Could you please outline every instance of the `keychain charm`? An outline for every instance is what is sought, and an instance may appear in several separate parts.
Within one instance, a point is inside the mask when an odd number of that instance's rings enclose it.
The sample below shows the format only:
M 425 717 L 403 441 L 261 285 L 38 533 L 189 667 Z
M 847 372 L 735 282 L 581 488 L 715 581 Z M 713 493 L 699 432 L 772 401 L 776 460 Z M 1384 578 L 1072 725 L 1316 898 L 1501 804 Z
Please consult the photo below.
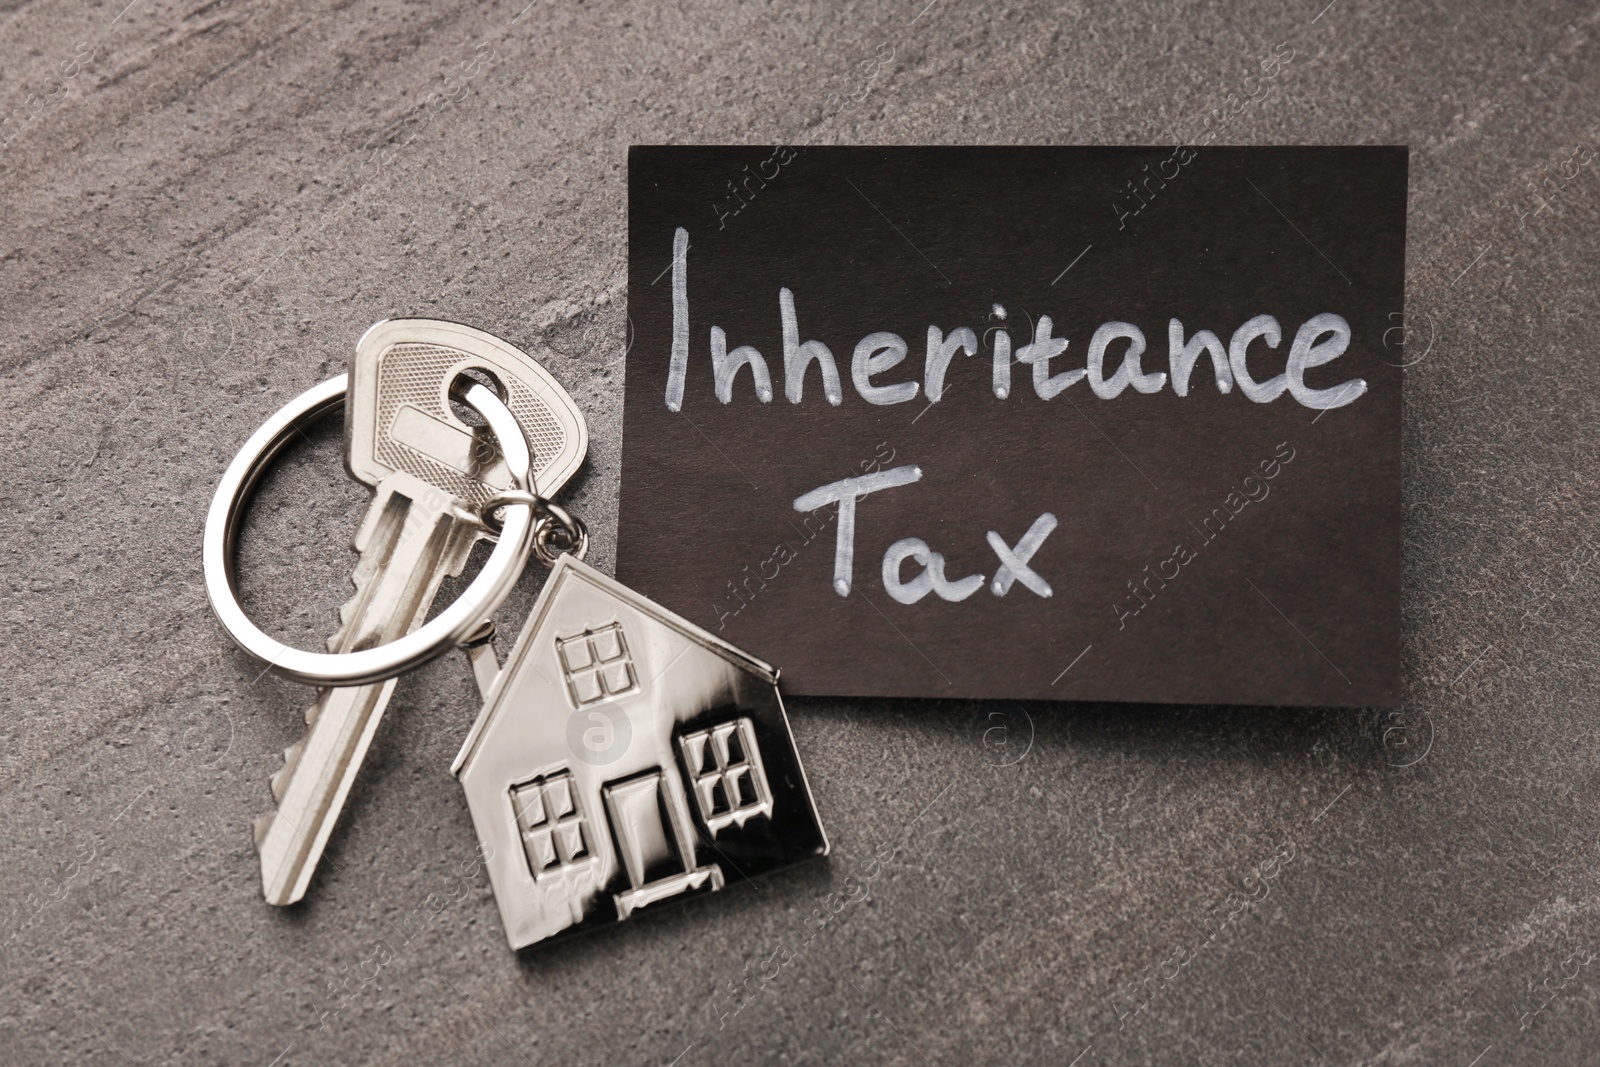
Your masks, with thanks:
M 705 893 L 829 851 L 777 689 L 778 671 L 567 554 L 558 558 L 508 660 L 485 695 L 485 704 L 452 767 L 464 788 L 510 946 L 516 949 L 556 935 L 621 921 L 656 903 Z

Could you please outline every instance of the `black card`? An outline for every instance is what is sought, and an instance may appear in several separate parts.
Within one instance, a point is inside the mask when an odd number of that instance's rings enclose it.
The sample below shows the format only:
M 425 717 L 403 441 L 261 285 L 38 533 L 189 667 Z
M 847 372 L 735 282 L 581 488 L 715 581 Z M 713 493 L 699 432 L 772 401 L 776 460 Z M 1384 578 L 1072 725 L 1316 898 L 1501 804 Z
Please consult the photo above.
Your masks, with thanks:
M 779 668 L 789 693 L 1352 706 L 1396 704 L 1399 694 L 1402 319 L 1408 151 L 1404 147 L 1178 148 L 636 147 L 630 152 L 629 317 L 618 572 L 623 582 Z

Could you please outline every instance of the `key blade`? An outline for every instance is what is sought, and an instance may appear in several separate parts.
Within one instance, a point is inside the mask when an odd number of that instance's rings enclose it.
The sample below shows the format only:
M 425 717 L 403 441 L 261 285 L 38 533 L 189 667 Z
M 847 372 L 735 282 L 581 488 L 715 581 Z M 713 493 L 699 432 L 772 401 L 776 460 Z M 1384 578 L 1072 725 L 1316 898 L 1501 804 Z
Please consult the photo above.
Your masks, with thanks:
M 372 579 L 399 539 L 406 535 L 407 518 L 412 514 L 411 502 L 404 496 L 390 491 L 370 501 L 367 516 L 352 545 L 360 558 L 351 578 L 355 593 L 339 608 L 340 626 L 327 642 L 329 652 L 347 651 L 357 646 L 357 631 L 377 591 Z M 281 804 L 306 742 L 306 735 L 302 736 L 283 751 L 284 764 L 270 779 L 273 799 Z M 308 728 L 315 725 L 326 702 L 326 689 L 304 713 L 304 723 Z M 260 818 L 270 822 L 270 815 Z
M 504 387 L 506 403 L 522 427 L 534 459 L 533 471 L 537 492 L 552 499 L 583 463 L 589 441 L 581 411 L 566 390 L 527 352 L 481 330 L 448 321 L 427 319 L 383 320 L 369 329 L 357 345 L 346 409 L 346 459 L 352 477 L 374 486 L 396 470 L 410 473 L 475 507 L 509 487 L 509 477 L 489 436 L 458 421 L 448 402 L 447 385 L 465 368 L 486 371 Z
M 378 685 L 320 690 L 317 706 L 317 722 L 299 744 L 298 758 L 275 776 L 274 792 L 281 790 L 279 810 L 256 820 L 256 842 L 261 861 L 264 896 L 269 904 L 285 906 L 299 901 L 304 895 L 378 725 L 395 683 L 393 679 Z
M 255 837 L 261 863 L 264 896 L 271 905 L 290 905 L 303 897 L 393 691 L 395 679 L 373 685 L 323 689 L 305 716 L 309 725 L 303 737 L 285 751 L 285 765 L 273 776 L 272 787 L 279 808 L 255 821 Z M 444 576 L 459 573 L 482 529 L 455 522 L 447 500 L 428 505 L 427 487 L 402 474 L 386 480 L 375 495 L 355 544 L 362 561 L 357 567 L 356 593 L 341 610 L 342 626 L 329 642 L 330 651 L 348 651 L 394 639 L 421 624 Z

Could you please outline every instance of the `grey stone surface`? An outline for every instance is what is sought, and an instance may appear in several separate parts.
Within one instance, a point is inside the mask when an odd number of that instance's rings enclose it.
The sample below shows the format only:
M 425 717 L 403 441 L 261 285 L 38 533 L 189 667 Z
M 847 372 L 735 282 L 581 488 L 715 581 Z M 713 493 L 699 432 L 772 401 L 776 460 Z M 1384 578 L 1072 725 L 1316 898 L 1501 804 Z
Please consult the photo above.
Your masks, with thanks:
M 1600 165 L 1554 178 L 1579 143 L 1595 146 L 1600 12 L 1583 3 L 991 4 L 476 4 L 9 0 L 0 14 L 0 253 L 4 675 L 0 691 L 0 1063 L 1073 1063 L 1540 1064 L 1600 1062 L 1595 699 L 1600 279 Z M 625 149 L 631 143 L 1162 143 L 1189 138 L 1281 41 L 1295 53 L 1267 96 L 1230 119 L 1225 143 L 1410 143 L 1409 323 L 1406 441 L 1405 711 L 1394 713 L 795 700 L 791 713 L 835 851 L 831 861 L 520 959 L 506 951 L 466 813 L 447 766 L 476 708 L 468 670 L 455 656 L 405 679 L 305 906 L 279 912 L 261 903 L 249 829 L 308 693 L 257 672 L 210 618 L 197 570 L 202 513 L 223 464 L 268 411 L 338 369 L 368 323 L 396 312 L 456 318 L 553 353 L 550 367 L 588 411 L 595 445 L 569 500 L 593 524 L 599 565 L 613 563 L 624 341 Z M 251 609 L 306 648 L 326 637 L 353 561 L 345 547 L 365 497 L 339 475 L 335 429 L 290 454 L 256 506 L 241 562 Z M 859 93 L 860 61 L 893 48 L 890 72 L 820 125 L 816 110 Z M 504 614 L 521 619 L 537 589 L 530 578 Z

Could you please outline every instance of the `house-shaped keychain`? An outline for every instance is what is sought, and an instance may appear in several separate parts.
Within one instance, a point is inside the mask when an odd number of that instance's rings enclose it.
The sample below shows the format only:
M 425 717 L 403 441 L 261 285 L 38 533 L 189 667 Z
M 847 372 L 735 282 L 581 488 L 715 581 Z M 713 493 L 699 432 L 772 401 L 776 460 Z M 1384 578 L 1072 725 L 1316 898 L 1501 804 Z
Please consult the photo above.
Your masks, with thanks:
M 554 936 L 620 921 L 667 902 L 714 891 L 829 850 L 777 690 L 777 671 L 574 558 L 559 557 L 511 654 L 486 694 L 485 703 L 452 768 L 465 790 L 509 943 L 514 950 Z

